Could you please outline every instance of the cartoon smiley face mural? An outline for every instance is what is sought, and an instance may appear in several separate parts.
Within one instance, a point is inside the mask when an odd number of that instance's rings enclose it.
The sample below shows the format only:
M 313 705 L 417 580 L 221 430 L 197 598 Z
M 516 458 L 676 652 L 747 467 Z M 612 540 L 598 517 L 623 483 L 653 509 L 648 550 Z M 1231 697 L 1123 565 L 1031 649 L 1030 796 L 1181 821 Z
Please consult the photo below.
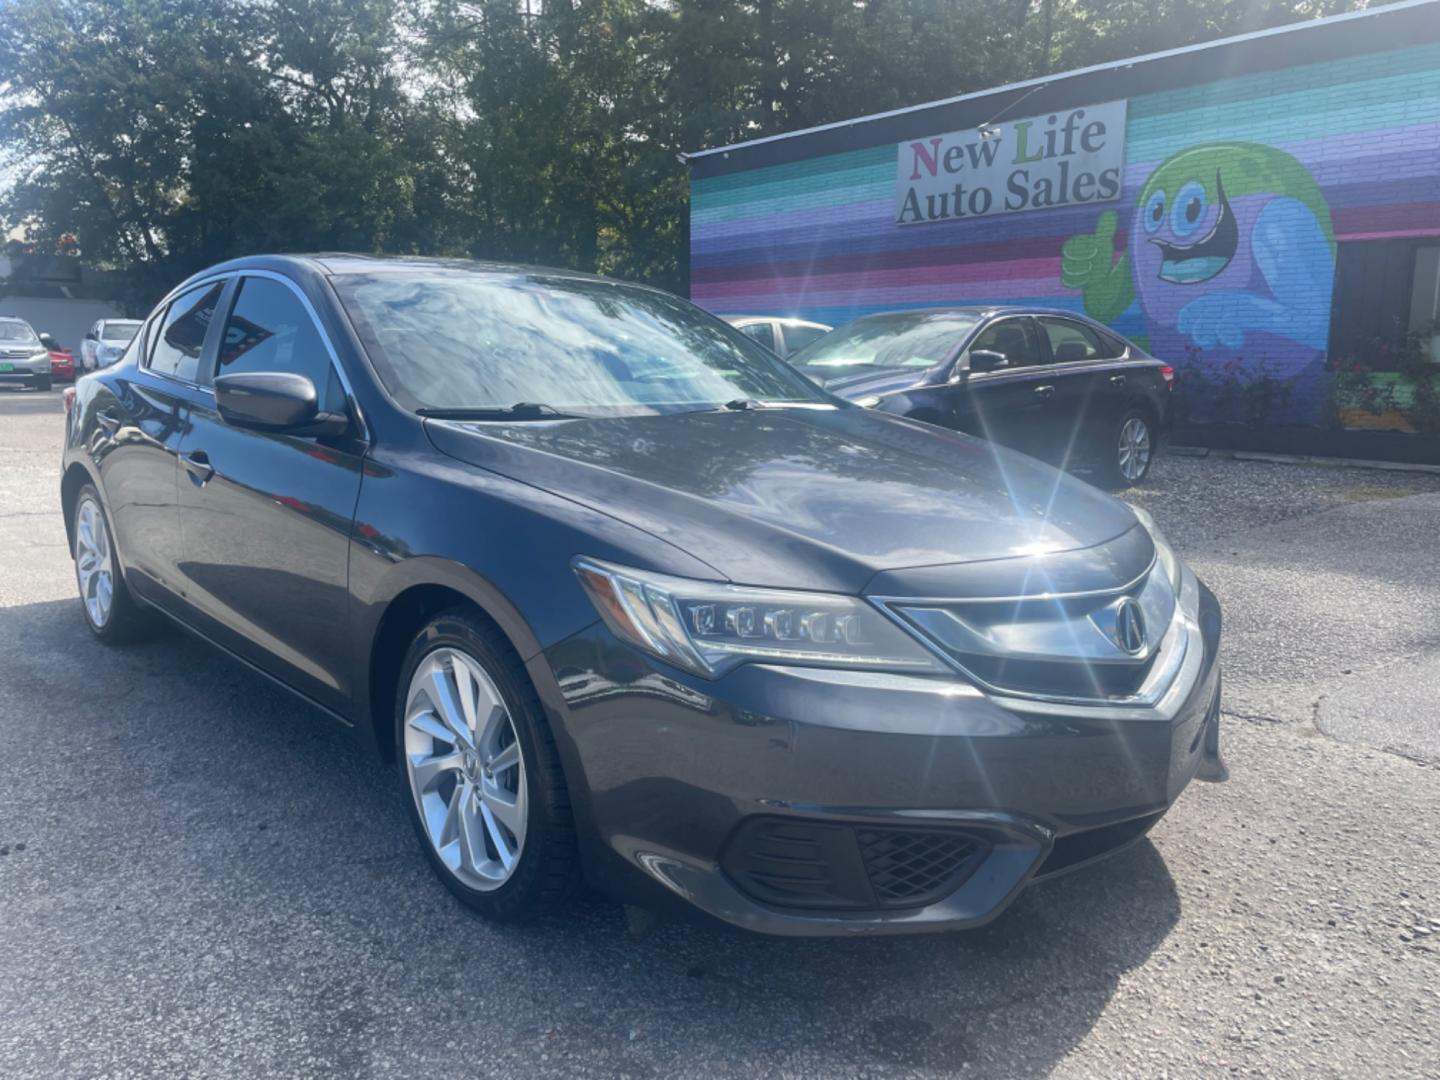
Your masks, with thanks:
M 1296 158 L 1272 146 L 1224 141 L 1182 150 L 1160 164 L 1143 185 L 1128 229 L 1125 252 L 1115 259 L 1116 212 L 1103 212 L 1093 233 L 1072 237 L 1062 248 L 1062 284 L 1082 291 L 1086 312 L 1101 321 L 1112 322 L 1138 298 L 1153 352 L 1173 360 L 1191 349 L 1229 360 L 1239 354 L 1264 363 L 1269 373 L 1283 377 L 1318 374 L 1327 342 L 1336 244 L 1328 207 L 1313 177 Z

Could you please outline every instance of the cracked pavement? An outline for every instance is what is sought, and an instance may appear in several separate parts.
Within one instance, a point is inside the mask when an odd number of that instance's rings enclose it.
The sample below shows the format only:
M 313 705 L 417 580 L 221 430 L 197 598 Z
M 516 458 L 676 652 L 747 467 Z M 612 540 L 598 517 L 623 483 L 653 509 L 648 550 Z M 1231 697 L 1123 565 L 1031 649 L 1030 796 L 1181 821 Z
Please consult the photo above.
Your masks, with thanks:
M 707 927 L 666 923 L 637 941 L 615 906 L 584 896 L 564 915 L 527 928 L 496 928 L 467 917 L 429 874 L 404 819 L 392 775 L 347 733 L 202 644 L 175 633 L 123 651 L 102 648 L 83 629 L 58 507 L 59 395 L 0 393 L 0 1028 L 0 1074 L 7 1077 L 406 1076 L 420 1073 L 559 1077 L 1262 1076 L 1440 1076 L 1440 706 L 1440 476 L 1167 457 L 1136 494 L 1221 597 L 1225 610 L 1227 785 L 1194 784 L 1145 842 L 1103 864 L 1030 890 L 996 923 L 968 935 L 866 941 L 778 941 Z

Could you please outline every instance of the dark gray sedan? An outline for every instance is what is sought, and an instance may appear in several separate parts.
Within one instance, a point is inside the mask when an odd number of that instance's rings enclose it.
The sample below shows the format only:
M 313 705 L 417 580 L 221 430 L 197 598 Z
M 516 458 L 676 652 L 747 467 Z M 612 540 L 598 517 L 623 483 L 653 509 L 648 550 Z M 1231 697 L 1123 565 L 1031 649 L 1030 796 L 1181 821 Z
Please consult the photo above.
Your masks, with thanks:
M 630 903 L 674 905 L 773 934 L 886 933 L 972 927 L 996 916 L 1026 884 L 1069 870 L 1140 839 L 1197 773 L 1218 778 L 1220 611 L 1148 517 L 1040 463 L 975 439 L 837 400 L 719 319 L 660 291 L 567 272 L 456 262 L 322 256 L 247 258 L 184 281 L 155 309 L 117 363 L 79 381 L 67 422 L 62 497 L 86 624 L 99 639 L 120 645 L 166 620 L 181 624 L 345 724 L 389 760 L 424 855 L 454 896 L 492 919 L 521 919 L 560 902 L 581 875 Z
M 959 307 L 883 313 L 852 320 L 789 358 L 792 364 L 834 392 L 869 407 L 978 435 L 1068 468 L 1075 466 L 1097 473 L 1102 482 L 1117 489 L 1138 484 L 1148 475 L 1160 438 L 1170 424 L 1174 369 L 1098 323 L 1066 310 L 1015 307 Z

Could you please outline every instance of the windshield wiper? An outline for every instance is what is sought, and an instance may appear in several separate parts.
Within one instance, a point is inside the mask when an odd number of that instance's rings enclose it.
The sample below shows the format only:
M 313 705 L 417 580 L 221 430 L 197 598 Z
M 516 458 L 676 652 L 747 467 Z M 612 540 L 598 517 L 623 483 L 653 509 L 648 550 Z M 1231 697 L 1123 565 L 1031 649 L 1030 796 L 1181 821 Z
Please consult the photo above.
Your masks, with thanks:
M 543 403 L 521 402 L 508 406 L 484 407 L 422 407 L 415 410 L 418 415 L 427 418 L 462 421 L 575 419 L 583 417 L 579 414 L 565 412 Z

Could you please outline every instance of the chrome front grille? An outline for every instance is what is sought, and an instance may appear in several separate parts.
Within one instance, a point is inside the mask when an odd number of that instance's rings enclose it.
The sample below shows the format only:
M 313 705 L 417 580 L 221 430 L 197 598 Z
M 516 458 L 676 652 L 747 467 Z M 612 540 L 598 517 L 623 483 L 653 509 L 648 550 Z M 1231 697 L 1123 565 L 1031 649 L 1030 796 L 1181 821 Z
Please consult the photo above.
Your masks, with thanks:
M 922 599 L 888 598 L 879 601 L 892 615 L 912 628 L 979 685 L 1000 693 L 1067 701 L 1150 704 L 1173 678 L 1188 639 L 1174 587 L 1159 562 L 1125 587 L 1108 591 L 995 599 Z

